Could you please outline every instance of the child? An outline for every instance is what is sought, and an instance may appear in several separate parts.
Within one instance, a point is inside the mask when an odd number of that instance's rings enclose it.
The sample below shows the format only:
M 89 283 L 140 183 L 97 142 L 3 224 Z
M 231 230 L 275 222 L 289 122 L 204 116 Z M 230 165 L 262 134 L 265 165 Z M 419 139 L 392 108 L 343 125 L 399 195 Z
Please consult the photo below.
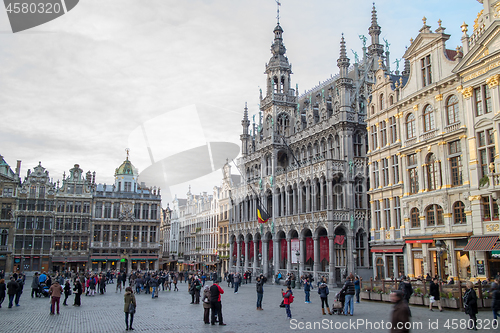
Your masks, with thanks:
M 282 293 L 284 300 L 285 309 L 286 309 L 287 318 L 290 319 L 292 318 L 290 307 L 290 305 L 293 301 L 293 294 L 290 286 L 287 286 L 287 291 L 285 292 L 284 293 L 282 288 Z

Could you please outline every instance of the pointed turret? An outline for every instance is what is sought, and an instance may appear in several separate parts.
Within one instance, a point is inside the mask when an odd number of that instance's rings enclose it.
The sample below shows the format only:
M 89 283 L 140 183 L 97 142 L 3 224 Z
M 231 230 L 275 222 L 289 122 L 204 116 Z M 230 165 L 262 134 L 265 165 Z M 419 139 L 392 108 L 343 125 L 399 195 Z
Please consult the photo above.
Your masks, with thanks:
M 340 56 L 337 60 L 337 66 L 339 67 L 340 71 L 340 76 L 341 78 L 345 78 L 347 77 L 348 69 L 350 64 L 350 60 L 347 56 L 344 34 L 342 34 L 342 36 L 340 46 Z
M 379 42 L 379 37 L 381 32 L 381 28 L 378 24 L 377 19 L 377 12 L 375 6 L 373 2 L 372 13 L 371 25 L 369 28 L 369 33 L 371 37 L 371 44 L 368 49 L 369 50 L 369 54 L 373 56 L 375 55 L 382 56 L 383 52 L 384 52 L 383 47 Z
M 248 112 L 247 103 L 245 102 L 244 114 L 242 122 L 243 132 L 243 133 L 240 137 L 240 138 L 242 142 L 242 154 L 244 155 L 248 154 L 248 148 L 249 144 L 250 136 L 248 131 L 250 123 L 248 116 Z
M 401 73 L 403 77 L 409 77 L 410 73 L 410 63 L 409 59 L 405 59 L 404 68 L 403 72 Z

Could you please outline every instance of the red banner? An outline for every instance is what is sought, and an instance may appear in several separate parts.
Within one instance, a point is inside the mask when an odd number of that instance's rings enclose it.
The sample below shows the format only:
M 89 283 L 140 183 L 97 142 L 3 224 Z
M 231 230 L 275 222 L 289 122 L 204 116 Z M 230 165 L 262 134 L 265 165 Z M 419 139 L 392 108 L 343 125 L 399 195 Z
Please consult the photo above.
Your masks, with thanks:
M 248 245 L 249 247 L 249 260 L 251 260 L 254 256 L 254 243 L 253 241 L 249 241 Z
M 320 237 L 320 261 L 323 261 L 325 258 L 328 262 L 329 260 L 329 244 L 328 237 L 324 236 L 322 237 Z
M 282 239 L 281 242 L 281 260 L 287 260 L 287 243 L 286 239 Z
M 273 259 L 273 240 L 269 240 L 268 243 L 268 255 L 269 253 L 268 259 L 272 261 Z
M 314 260 L 314 250 L 313 239 L 310 237 L 306 237 L 306 261 L 308 261 L 310 259 Z

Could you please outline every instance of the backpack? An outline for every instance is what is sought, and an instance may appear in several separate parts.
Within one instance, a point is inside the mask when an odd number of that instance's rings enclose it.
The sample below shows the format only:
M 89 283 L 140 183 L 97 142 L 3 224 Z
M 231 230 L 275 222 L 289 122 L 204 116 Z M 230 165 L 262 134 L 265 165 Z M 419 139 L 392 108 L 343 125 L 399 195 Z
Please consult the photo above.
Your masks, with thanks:
M 287 298 L 289 299 L 289 304 L 293 303 L 294 299 L 294 297 L 295 296 L 291 295 Z

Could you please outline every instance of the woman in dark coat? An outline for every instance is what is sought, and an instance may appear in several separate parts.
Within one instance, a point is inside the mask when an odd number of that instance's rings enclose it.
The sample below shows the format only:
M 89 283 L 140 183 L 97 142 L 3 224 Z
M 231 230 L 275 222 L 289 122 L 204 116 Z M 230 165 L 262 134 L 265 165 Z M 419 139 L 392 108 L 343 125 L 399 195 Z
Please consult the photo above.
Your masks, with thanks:
M 440 297 L 440 293 L 438 281 L 439 280 L 435 279 L 431 282 L 430 287 L 429 295 L 434 297 L 434 302 L 436 302 L 438 306 L 440 312 L 442 312 L 443 311 L 441 306 Z M 433 302 L 429 302 L 430 305 L 429 306 L 430 311 L 434 311 L 432 310 L 433 304 Z
M 326 303 L 326 305 L 327 311 L 329 315 L 333 315 L 332 314 L 329 308 L 328 300 L 329 290 L 326 283 L 321 283 L 318 288 L 318 293 L 320 296 L 321 301 L 322 313 L 324 315 L 326 314 L 324 308 Z
M 130 286 L 125 289 L 124 300 L 124 310 L 125 314 L 126 330 L 133 330 L 135 329 L 131 326 L 133 325 L 133 321 L 136 305 L 136 300 L 135 296 L 131 287 Z M 134 309 L 131 313 L 130 304 L 134 304 Z M 130 325 L 128 320 L 129 316 L 130 314 Z
M 469 280 L 466 284 L 466 291 L 464 295 L 463 296 L 463 302 L 465 310 L 465 313 L 468 314 L 473 323 L 473 327 L 470 327 L 470 322 L 468 328 L 471 329 L 477 330 L 476 323 L 477 323 L 477 319 L 476 314 L 478 313 L 477 300 L 477 296 L 475 291 L 473 287 L 473 283 Z
M 80 306 L 81 304 L 81 295 L 83 291 L 82 286 L 79 279 L 76 279 L 76 281 L 73 289 L 75 293 L 74 307 L 75 306 Z
M 63 304 L 65 306 L 67 306 L 67 300 L 68 298 L 71 294 L 71 288 L 69 280 L 66 280 L 65 284 L 63 289 L 64 291 L 65 298 Z
M 207 283 L 204 288 L 202 300 L 203 304 L 204 312 L 204 323 L 206 324 L 210 324 L 210 311 L 211 305 L 210 300 L 211 296 L 210 291 L 210 287 Z
M 5 298 L 6 294 L 6 286 L 4 278 L 0 279 L 0 309 L 2 304 Z

